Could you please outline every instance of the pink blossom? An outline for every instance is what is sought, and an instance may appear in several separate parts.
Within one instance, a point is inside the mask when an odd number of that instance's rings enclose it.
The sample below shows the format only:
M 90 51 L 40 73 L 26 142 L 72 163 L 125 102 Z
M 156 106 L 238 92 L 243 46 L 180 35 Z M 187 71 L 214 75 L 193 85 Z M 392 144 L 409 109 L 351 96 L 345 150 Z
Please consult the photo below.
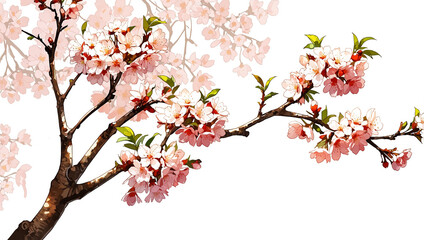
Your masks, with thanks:
M 152 49 L 159 51 L 168 49 L 167 48 L 167 41 L 165 37 L 165 33 L 161 30 L 163 29 L 158 29 L 154 31 L 153 32 L 150 37 L 149 40 L 150 45 L 154 48 Z
M 357 94 L 359 91 L 359 89 L 363 88 L 365 84 L 365 81 L 361 78 L 357 78 L 350 80 L 346 81 L 345 85 L 344 86 L 344 94 L 348 94 L 350 92 L 353 94 Z
M 156 54 L 146 54 L 148 55 L 144 55 L 144 57 L 140 59 L 140 64 L 142 74 L 143 73 L 151 72 L 158 66 L 160 59 L 160 55 Z
M 236 32 L 240 26 L 240 23 L 234 15 L 231 15 L 231 16 L 229 24 L 229 28 L 234 32 Z
M 324 81 L 324 87 L 323 92 L 326 93 L 330 93 L 330 94 L 332 97 L 339 96 L 343 95 L 344 87 L 344 83 L 338 78 L 334 77 Z
M 271 0 L 268 5 L 267 9 L 267 13 L 272 16 L 276 16 L 278 13 L 279 12 L 278 7 L 279 1 L 277 0 Z
M 285 90 L 285 91 L 283 95 L 288 98 L 298 99 L 301 95 L 303 88 L 300 82 L 299 81 L 298 76 L 297 78 L 298 73 L 291 73 L 290 75 L 290 79 L 287 79 L 282 82 L 282 86 Z
M 193 91 L 191 92 L 186 89 L 184 89 L 178 94 L 177 95 L 177 103 L 183 106 L 186 106 L 193 105 L 199 101 L 200 97 L 200 93 L 196 91 Z
M 329 57 L 328 62 L 330 65 L 332 67 L 337 69 L 341 67 L 347 66 L 351 58 L 352 54 L 352 49 L 345 49 L 345 51 L 341 51 L 340 48 L 336 48 L 332 50 Z
M 202 56 L 200 60 L 200 65 L 207 68 L 212 66 L 213 65 L 215 61 L 214 60 L 210 60 L 210 56 L 207 54 L 206 54 Z
M 134 9 L 131 5 L 127 4 L 125 0 L 116 0 L 115 6 L 113 8 L 113 15 L 116 17 L 127 17 L 131 16 L 132 13 Z
M 198 120 L 202 123 L 206 123 L 212 120 L 213 116 L 212 111 L 213 111 L 211 107 L 209 107 L 206 105 L 201 101 L 200 101 L 195 104 L 194 108 L 190 108 L 190 113 Z
M 235 35 L 233 39 L 235 44 L 236 44 L 237 47 L 239 47 L 243 46 L 245 41 L 246 41 L 246 37 L 242 35 Z
M 332 145 L 332 150 L 331 155 L 333 160 L 339 160 L 342 154 L 348 155 L 349 149 L 348 151 L 349 144 L 348 142 L 340 138 L 337 138 Z
M 415 116 L 415 122 L 416 122 L 419 129 L 424 130 L 424 113 L 418 116 Z
M 367 146 L 367 139 L 371 138 L 370 137 L 369 133 L 365 131 L 360 130 L 352 133 L 350 143 L 350 149 L 354 154 L 358 154 L 359 151 L 363 151 L 366 149 L 363 147 Z
M 207 40 L 215 39 L 219 38 L 220 35 L 218 30 L 217 32 L 215 29 L 210 26 L 209 26 L 205 28 L 204 28 L 202 32 L 202 34 L 205 38 Z
M 122 201 L 126 202 L 128 205 L 129 206 L 133 206 L 136 202 L 139 203 L 142 201 L 135 191 L 136 190 L 132 188 L 131 190 L 126 193 L 122 199 Z
M 193 81 L 193 90 L 198 91 L 199 91 L 201 87 L 204 87 L 210 90 L 215 84 L 212 81 L 208 80 L 212 78 L 212 76 L 206 73 L 202 73 L 202 71 L 199 71 Z
M 407 163 L 407 161 L 411 158 L 412 154 L 411 150 L 409 149 L 404 149 L 403 152 L 398 155 L 395 162 L 398 166 L 402 168 L 406 167 Z
M 111 67 L 110 68 L 109 71 L 111 74 L 116 76 L 118 73 L 126 71 L 125 70 L 126 62 L 123 61 L 123 57 L 122 53 L 116 53 L 111 56 L 112 57 L 108 56 L 105 60 L 106 64 Z
M 336 137 L 341 138 L 345 136 L 348 136 L 352 134 L 352 129 L 349 125 L 349 122 L 347 118 L 343 118 L 339 121 L 333 120 L 332 119 L 329 123 L 330 128 L 334 130 L 335 131 L 334 133 Z
M 26 130 L 21 130 L 18 134 L 18 136 L 17 141 L 22 144 L 25 145 L 31 145 L 31 142 L 30 135 L 26 133 Z
M 10 23 L 6 31 L 5 35 L 12 40 L 14 40 L 18 39 L 20 34 L 21 34 L 21 28 L 18 24 L 14 23 Z
M 1 97 L 6 98 L 7 98 L 8 102 L 11 104 L 15 102 L 15 101 L 19 101 L 20 100 L 20 96 L 19 95 L 16 91 L 6 90 L 1 93 Z
M 145 200 L 145 202 L 151 202 L 154 200 L 157 202 L 161 202 L 164 198 L 165 200 L 165 195 L 169 195 L 168 194 L 167 190 L 162 190 L 158 185 L 154 185 L 154 186 L 150 188 L 150 192 L 149 193 L 146 197 Z
M 357 75 L 357 76 L 362 77 L 366 74 L 364 72 L 367 68 L 368 70 L 368 63 L 365 61 L 359 61 L 361 62 L 357 62 L 355 66 L 355 71 Z
M 230 60 L 234 60 L 237 55 L 237 54 L 234 49 L 230 48 L 224 50 L 222 50 L 220 55 L 223 56 L 224 62 L 229 62 Z
M 325 149 L 319 148 L 321 149 L 316 149 L 310 152 L 310 158 L 312 159 L 316 159 L 317 163 L 322 163 L 325 159 L 327 163 L 331 161 L 331 158 L 329 152 Z
M 140 162 L 141 161 L 133 160 L 133 166 L 127 171 L 133 176 L 131 176 L 135 181 L 137 183 L 144 181 L 148 182 L 150 179 L 150 174 L 145 167 L 144 168 Z M 133 185 L 132 183 L 130 186 Z
M 243 33 L 249 33 L 251 28 L 252 28 L 253 24 L 252 19 L 246 15 L 242 15 L 240 19 L 240 22 Z
M 256 48 L 253 44 L 253 43 L 252 41 L 248 47 L 244 49 L 243 54 L 243 56 L 250 60 L 251 62 L 256 54 Z
M 177 130 L 175 133 L 180 135 L 179 137 L 179 141 L 182 143 L 187 143 L 187 141 L 190 145 L 195 146 L 196 142 L 196 139 L 197 131 L 196 131 L 191 127 L 185 127 Z
M 29 50 L 28 62 L 30 66 L 38 66 L 38 68 L 42 71 L 48 71 L 49 69 L 49 65 L 47 53 L 42 48 L 35 45 L 34 45 L 30 47 Z
M 5 78 L 7 77 L 0 77 L 0 90 L 4 90 L 8 87 L 9 83 L 7 79 Z
M 24 191 L 24 196 L 25 198 L 27 194 L 26 183 L 26 172 L 31 169 L 31 166 L 27 164 L 23 164 L 18 170 L 16 174 L 15 180 L 17 185 L 17 186 L 21 186 L 21 184 Z
M 190 59 L 189 57 L 188 61 L 191 65 L 190 68 L 192 72 L 193 70 L 193 72 L 197 70 L 201 63 L 200 58 L 199 60 L 196 56 L 196 53 L 194 52 L 190 55 Z
M 237 73 L 238 76 L 245 77 L 249 74 L 248 73 L 252 71 L 251 67 L 249 65 L 241 63 L 239 66 L 233 69 L 233 72 Z
M 379 117 L 376 116 L 376 112 L 375 109 L 371 108 L 373 109 L 369 109 L 366 115 L 367 121 L 368 130 L 369 130 L 371 135 L 377 135 L 379 132 L 383 127 L 383 125 Z
M 159 169 L 159 168 L 161 164 L 158 160 L 161 156 L 161 148 L 159 145 L 155 144 L 150 147 L 145 146 L 141 144 L 138 150 L 139 155 L 141 158 L 140 162 L 143 167 L 146 167 L 150 166 L 155 170 Z
M 125 35 L 124 35 L 120 33 L 118 35 L 118 39 L 119 43 L 118 44 L 119 50 L 123 53 L 127 53 L 127 52 L 132 55 L 134 55 L 140 52 L 141 52 L 141 50 L 140 46 L 142 41 L 141 37 L 137 35 L 133 36 L 134 35 L 130 32 L 129 32 Z
M 84 7 L 80 4 L 71 4 L 67 11 L 65 12 L 65 16 L 66 15 L 68 19 L 77 19 L 78 15 L 79 17 L 79 13 L 83 8 Z
M 43 96 L 47 96 L 49 93 L 50 82 L 46 81 L 42 81 L 44 82 L 39 82 L 34 84 L 32 87 L 31 91 L 34 92 L 34 97 L 36 98 L 40 98 L 43 94 Z
M 213 134 L 209 132 L 202 132 L 203 130 L 203 128 L 199 128 L 199 134 L 197 140 L 197 146 L 201 146 L 204 145 L 205 147 L 209 147 L 210 145 L 214 140 L 214 138 L 215 138 Z
M 23 74 L 22 72 L 19 72 L 14 74 L 14 80 L 12 83 L 13 86 L 16 91 L 22 94 L 24 94 L 26 93 L 26 89 L 31 87 L 31 82 L 32 84 L 33 80 L 32 78 L 28 76 Z
M 303 126 L 299 123 L 294 121 L 289 123 L 288 138 L 293 139 L 294 139 L 302 135 L 303 130 Z

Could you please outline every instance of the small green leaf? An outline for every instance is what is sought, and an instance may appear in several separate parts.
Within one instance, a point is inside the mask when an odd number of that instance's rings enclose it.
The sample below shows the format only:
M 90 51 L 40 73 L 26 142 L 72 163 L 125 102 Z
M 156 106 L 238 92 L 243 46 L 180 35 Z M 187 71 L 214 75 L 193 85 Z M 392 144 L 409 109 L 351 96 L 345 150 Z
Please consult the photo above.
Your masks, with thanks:
M 146 146 L 150 148 L 150 146 L 153 141 L 157 135 L 161 135 L 159 133 L 155 133 L 152 137 L 148 139 L 145 145 Z
M 339 113 L 338 120 L 340 123 L 341 119 L 345 118 L 344 117 L 343 114 Z
M 367 41 L 372 40 L 377 40 L 375 38 L 371 37 L 366 37 L 362 39 L 361 40 L 358 46 L 359 48 L 363 46 L 362 45 Z
M 265 88 L 265 92 L 268 88 L 271 82 L 275 77 L 276 79 L 276 76 L 272 76 L 274 77 L 269 78 L 266 83 L 265 86 L 264 90 Z
M 149 25 L 150 25 L 145 16 L 143 16 L 143 28 L 146 33 L 149 31 Z
M 260 85 L 260 86 L 264 87 L 264 83 L 261 77 L 257 75 L 253 74 L 252 74 Z
M 87 28 L 87 21 L 83 23 L 81 27 L 81 31 L 83 35 L 84 34 Z
M 321 128 L 319 126 L 315 124 L 314 123 L 312 127 L 316 132 L 321 133 L 322 132 Z
M 331 118 L 335 117 L 337 116 L 333 114 L 326 117 L 326 118 L 322 120 L 324 123 L 328 124 L 328 122 L 329 122 Z
M 327 105 L 325 108 L 321 113 L 321 120 L 323 120 L 327 118 L 328 110 L 327 109 Z
M 260 92 L 264 92 L 266 90 L 261 86 L 257 86 L 254 88 L 258 88 L 258 89 L 262 91 Z
M 313 43 L 315 47 L 317 43 L 318 44 L 320 43 L 320 39 L 315 35 L 304 34 L 306 35 L 304 36 L 307 36 L 311 42 L 312 43 Z
M 406 121 L 404 122 L 403 123 L 401 127 L 401 130 L 404 130 L 407 126 L 408 122 Z
M 264 101 L 266 101 L 272 97 L 278 94 L 279 93 L 274 92 L 270 92 L 272 93 L 267 94 L 264 99 Z
M 119 164 L 116 160 L 115 163 L 115 167 L 119 166 Z
M 128 137 L 130 137 L 134 136 L 134 133 L 132 129 L 128 127 L 117 127 L 116 129 L 124 135 Z
M 382 56 L 378 53 L 372 50 L 364 50 L 363 53 L 363 55 L 369 56 L 369 57 L 373 58 L 373 56 L 380 56 L 380 57 Z
M 145 134 L 147 135 L 144 135 L 138 139 L 136 143 L 137 149 L 139 148 L 140 144 L 141 144 L 145 141 L 143 140 L 149 135 Z
M 159 75 L 158 77 L 166 83 L 172 88 L 174 87 L 175 83 L 174 79 L 173 78 L 173 77 L 170 78 L 164 75 Z
M 214 90 L 210 90 L 212 91 L 208 93 L 205 99 L 206 100 L 213 97 L 217 95 L 220 90 L 221 89 L 212 89 Z
M 321 45 L 323 40 L 325 37 L 324 35 L 319 41 L 320 46 Z
M 127 137 L 120 137 L 119 139 L 118 137 L 117 144 L 118 142 L 127 141 L 132 141 Z
M 354 51 L 356 51 L 359 47 L 359 41 L 357 37 L 353 32 L 352 35 L 353 33 L 354 45 Z
M 328 142 L 326 138 L 317 143 L 316 147 L 319 148 L 324 148 L 328 150 Z
M 28 35 L 27 40 L 31 40 L 35 38 L 33 36 L 29 36 Z
M 131 31 L 136 27 L 134 26 L 130 26 L 129 29 L 129 31 Z
M 308 48 L 309 49 L 314 49 L 315 47 L 316 46 L 312 43 L 307 44 L 304 48 L 304 49 Z
M 420 114 L 420 110 L 416 108 L 415 109 L 415 116 L 419 116 Z
M 176 94 L 174 93 L 179 89 L 180 85 L 175 86 L 172 90 L 172 94 Z
M 128 143 L 126 144 L 124 144 L 124 146 L 132 150 L 138 150 L 138 147 L 137 149 L 136 145 Z

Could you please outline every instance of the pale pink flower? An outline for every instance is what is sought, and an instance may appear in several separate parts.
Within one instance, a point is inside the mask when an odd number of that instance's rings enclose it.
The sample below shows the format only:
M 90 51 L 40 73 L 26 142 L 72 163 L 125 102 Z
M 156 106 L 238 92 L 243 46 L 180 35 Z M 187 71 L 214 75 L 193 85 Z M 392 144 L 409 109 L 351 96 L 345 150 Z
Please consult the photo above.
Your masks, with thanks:
M 199 128 L 199 133 L 196 144 L 197 146 L 201 146 L 204 145 L 205 147 L 209 147 L 214 141 L 214 135 L 210 132 L 202 132 L 203 128 Z
M 158 66 L 160 59 L 160 55 L 156 54 L 147 54 L 142 58 L 140 58 L 140 62 L 141 72 L 144 73 L 151 72 Z
M 146 203 L 151 202 L 154 200 L 160 203 L 164 198 L 165 200 L 165 195 L 169 194 L 168 193 L 167 190 L 162 190 L 158 185 L 154 185 L 154 186 L 150 188 L 150 191 L 148 195 L 146 196 L 145 201 Z
M 227 19 L 223 16 L 219 14 L 215 14 L 213 18 L 212 19 L 215 26 L 220 26 L 224 25 L 227 21 Z
M 243 33 L 249 33 L 251 28 L 252 28 L 253 24 L 252 19 L 246 15 L 242 15 L 240 19 L 240 22 Z
M 359 78 L 357 78 L 353 80 L 348 80 L 344 85 L 344 94 L 348 94 L 350 92 L 353 94 L 357 94 L 359 91 L 359 89 L 363 88 L 365 84 L 365 81 L 361 78 L 357 77 Z
M 287 79 L 282 82 L 282 86 L 285 90 L 284 94 L 283 95 L 288 98 L 292 98 L 296 100 L 300 97 L 302 92 L 303 88 L 300 82 L 299 81 L 298 76 L 297 78 L 298 73 L 291 73 L 290 75 L 290 79 Z
M 231 45 L 232 43 L 229 37 L 227 36 L 229 35 L 225 35 L 219 39 L 216 40 L 211 43 L 211 47 L 213 48 L 219 45 L 220 45 L 221 49 L 223 50 L 228 49 Z
M 244 49 L 243 54 L 244 58 L 245 57 L 251 61 L 252 61 L 256 54 L 256 49 L 255 44 L 254 46 L 252 41 L 248 47 Z
M 34 97 L 36 98 L 40 98 L 42 96 L 47 96 L 49 93 L 50 82 L 46 81 L 42 81 L 44 82 L 39 82 L 34 84 L 32 87 L 31 91 L 34 92 Z
M 140 46 L 142 41 L 141 37 L 137 35 L 133 36 L 134 35 L 130 32 L 129 32 L 125 35 L 124 35 L 120 33 L 118 35 L 118 39 L 119 43 L 118 44 L 119 50 L 123 53 L 127 53 L 127 52 L 132 55 L 134 55 L 142 51 Z
M 1 93 L 1 97 L 6 98 L 7 98 L 8 102 L 11 104 L 15 102 L 15 101 L 19 101 L 20 100 L 20 96 L 19 95 L 16 91 L 6 90 Z
M 383 128 L 383 125 L 379 117 L 376 116 L 376 112 L 374 108 L 370 109 L 369 109 L 366 115 L 368 127 L 369 130 L 371 135 L 378 135 L 380 130 Z
M 116 53 L 111 56 L 112 57 L 108 56 L 105 60 L 106 64 L 111 67 L 110 68 L 109 71 L 111 74 L 116 76 L 118 73 L 126 71 L 125 70 L 126 62 L 123 61 L 123 57 L 122 53 Z
M 332 145 L 332 150 L 331 155 L 333 160 L 339 160 L 342 154 L 348 155 L 349 149 L 348 151 L 349 145 L 349 143 L 343 139 L 337 138 Z
M 159 28 L 152 33 L 149 39 L 149 42 L 153 49 L 159 51 L 168 49 L 167 48 L 167 40 L 164 32 Z
M 202 34 L 205 38 L 207 40 L 215 39 L 219 38 L 220 34 L 219 31 L 218 31 L 211 27 L 213 26 L 209 26 L 205 28 L 204 28 L 202 32 Z
M 320 149 L 314 149 L 314 150 L 310 152 L 310 158 L 312 159 L 316 159 L 317 163 L 322 163 L 325 159 L 327 163 L 331 161 L 331 157 L 329 153 L 326 149 L 318 148 Z
M 232 13 L 229 24 L 229 28 L 234 32 L 235 32 L 239 29 L 240 25 L 240 23 L 234 15 Z
M 302 135 L 303 130 L 303 126 L 299 123 L 295 121 L 289 123 L 288 135 L 287 135 L 289 139 L 294 139 Z
M 212 106 L 213 112 L 211 113 L 219 115 L 219 119 L 226 119 L 226 118 L 229 114 L 226 107 L 223 102 L 220 102 L 218 97 L 216 97 L 212 99 L 208 105 L 210 104 L 211 108 Z
M 146 146 L 142 145 L 141 144 L 138 150 L 139 155 L 141 158 L 140 162 L 143 167 L 146 167 L 151 166 L 153 169 L 158 170 L 161 165 L 161 164 L 158 159 L 162 158 L 161 157 L 161 147 L 157 144 L 153 144 L 150 148 Z
M 197 24 L 201 24 L 206 25 L 209 21 L 209 17 L 212 17 L 213 15 L 213 14 L 212 10 L 207 7 L 199 6 L 197 6 L 193 12 L 192 15 L 194 18 L 197 18 Z
M 212 108 L 207 106 L 201 101 L 198 101 L 194 107 L 195 108 L 190 108 L 190 113 L 198 120 L 202 123 L 206 123 L 212 120 L 213 116 L 212 112 Z
M 175 54 L 171 52 L 169 52 L 168 59 L 168 64 L 169 62 L 172 66 L 177 67 L 181 65 L 182 63 L 182 55 L 180 54 Z
M 324 60 L 328 58 L 331 53 L 331 50 L 330 46 L 323 46 L 325 47 L 314 48 L 313 52 L 317 55 L 319 59 Z
M 349 122 L 347 118 L 343 118 L 339 121 L 335 120 L 334 119 L 329 122 L 329 127 L 335 131 L 334 133 L 336 137 L 341 138 L 345 136 L 348 136 L 352 134 L 352 129 L 349 125 Z
M 31 169 L 31 166 L 27 164 L 25 164 L 21 166 L 16 173 L 15 179 L 17 186 L 21 186 L 21 184 L 24 191 L 24 196 L 25 198 L 27 194 L 26 183 L 26 172 Z
M 270 39 L 269 37 L 264 40 L 260 42 L 258 42 L 259 49 L 257 50 L 259 50 L 259 54 L 265 54 L 269 52 L 270 48 L 269 43 L 270 43 Z
M 0 90 L 5 90 L 9 85 L 9 83 L 7 79 L 5 78 L 7 77 L 0 77 Z
M 99 58 L 93 58 L 87 62 L 87 66 L 88 70 L 87 71 L 89 74 L 93 74 L 98 75 L 104 71 L 107 67 L 106 61 L 103 60 Z
M 255 15 L 257 18 L 260 24 L 264 25 L 265 24 L 266 24 L 268 16 L 268 14 L 265 9 L 261 8 L 259 8 L 256 13 Z
M 245 77 L 249 74 L 248 73 L 252 71 L 251 67 L 249 65 L 241 63 L 239 66 L 233 69 L 233 72 L 237 73 L 238 76 Z
M 79 17 L 79 13 L 83 8 L 84 7 L 80 4 L 71 4 L 67 11 L 66 10 L 65 15 L 70 19 L 77 19 L 78 15 Z
M 140 65 L 138 61 L 134 61 L 128 66 L 122 76 L 124 82 L 129 83 L 136 84 L 138 81 L 138 73 L 141 72 Z
M 196 53 L 194 52 L 190 55 L 190 59 L 189 57 L 188 61 L 191 65 L 190 68 L 192 72 L 193 70 L 193 72 L 197 70 L 201 63 L 200 58 L 199 60 L 196 56 Z
M 32 78 L 28 76 L 23 74 L 22 72 L 19 72 L 14 74 L 14 78 L 15 78 L 12 83 L 13 86 L 16 91 L 22 94 L 24 94 L 26 93 L 26 89 L 31 87 L 31 82 L 32 84 L 33 80 Z
M 133 178 L 137 184 L 138 183 L 144 181 L 148 182 L 150 179 L 150 174 L 145 167 L 143 167 L 139 160 L 134 160 L 132 161 L 133 165 L 128 171 L 132 176 L 129 178 Z
M 278 7 L 279 1 L 277 0 L 271 0 L 268 5 L 267 9 L 267 13 L 272 16 L 276 16 L 277 15 L 279 11 Z
M 1 182 L 0 185 L 0 192 L 1 194 L 8 193 L 13 193 L 14 188 L 13 187 L 13 182 L 6 178 L 6 179 Z
M 122 21 L 119 19 L 115 19 L 114 21 L 109 23 L 105 28 L 109 33 L 121 33 L 123 30 L 126 31 L 128 27 L 128 25 L 127 21 Z M 134 35 L 134 32 L 133 33 Z
M 218 120 L 212 127 L 212 132 L 214 135 L 214 141 L 218 141 L 219 142 L 221 137 L 225 135 L 226 133 L 224 128 L 225 126 L 226 120 Z
M 131 5 L 127 4 L 125 0 L 116 0 L 115 6 L 113 8 L 113 15 L 116 17 L 123 17 L 125 18 L 131 16 L 132 13 L 134 9 Z
M 193 90 L 198 91 L 199 91 L 201 87 L 204 87 L 210 90 L 215 84 L 212 81 L 208 80 L 212 78 L 212 76 L 206 73 L 202 73 L 202 71 L 200 71 L 196 74 L 198 75 L 193 79 Z
M 308 64 L 306 66 L 306 74 L 305 74 L 308 80 L 312 80 L 313 82 L 314 87 L 319 87 L 324 79 L 323 75 L 321 74 L 323 70 L 325 67 L 325 63 L 323 60 L 317 59 L 315 61 L 313 60 L 309 60 Z
M 362 115 L 361 110 L 358 108 L 356 108 L 352 110 L 352 112 L 347 111 L 345 114 L 345 116 L 350 122 L 350 126 L 355 130 L 364 130 L 364 127 L 368 125 L 367 121 L 364 121 Z
M 175 11 L 171 10 L 162 10 L 164 11 L 160 11 L 158 15 L 160 19 L 167 21 L 172 20 L 176 18 L 176 14 Z M 206 23 L 200 22 L 199 23 L 199 18 L 197 22 L 199 24 L 207 24 L 207 21 Z
M 230 60 L 234 60 L 237 55 L 237 54 L 234 49 L 230 48 L 224 50 L 222 50 L 220 55 L 223 56 L 224 62 L 229 62 Z
M 236 44 L 237 47 L 239 47 L 243 46 L 245 41 L 246 41 L 246 37 L 242 35 L 235 35 L 233 39 L 235 44 Z
M 21 28 L 18 24 L 14 23 L 10 23 L 7 28 L 5 35 L 12 40 L 14 40 L 18 39 L 20 34 L 21 34 Z
M 176 127 L 177 126 L 179 126 L 185 121 L 184 116 L 187 112 L 187 108 L 183 107 L 176 103 L 175 102 L 172 106 L 165 108 L 165 118 L 167 123 L 174 123 Z
M 332 67 L 337 69 L 338 68 L 343 67 L 349 64 L 352 54 L 352 49 L 345 49 L 345 51 L 341 51 L 340 48 L 337 48 L 333 49 L 329 57 L 328 62 L 330 65 Z
M 28 64 L 31 66 L 37 66 L 38 64 L 38 68 L 42 71 L 48 71 L 49 69 L 49 65 L 48 56 L 46 52 L 42 48 L 35 45 L 34 45 L 29 48 Z
M 367 139 L 371 138 L 370 137 L 370 135 L 368 132 L 361 130 L 357 130 L 359 131 L 354 131 L 351 136 L 350 145 L 350 149 L 354 154 L 358 154 L 359 151 L 363 151 L 366 149 L 363 147 L 367 146 Z
M 191 92 L 186 89 L 184 89 L 178 94 L 177 95 L 177 103 L 183 106 L 188 106 L 193 105 L 199 101 L 200 97 L 200 93 L 196 91 L 193 91 Z
M 415 122 L 416 122 L 419 129 L 424 130 L 424 113 L 418 116 L 415 116 Z
M 206 67 L 206 68 L 210 67 L 214 64 L 214 60 L 210 60 L 210 56 L 207 54 L 203 55 L 200 59 L 200 62 L 201 66 Z
M 412 154 L 411 150 L 410 149 L 406 149 L 396 157 L 396 161 L 393 163 L 396 163 L 399 167 L 403 168 L 406 167 L 407 163 L 407 161 L 411 158 Z M 399 170 L 398 168 L 397 170 Z
M 222 15 L 223 17 L 227 17 L 229 14 L 229 9 L 230 1 L 228 0 L 223 0 L 219 3 L 215 3 L 215 9 L 216 13 Z
M 362 61 L 356 62 L 355 67 L 355 71 L 357 75 L 357 76 L 362 77 L 366 74 L 364 72 L 367 68 L 368 70 L 368 64 L 366 60 L 364 60 Z
M 131 163 L 136 160 L 136 156 L 132 153 L 131 152 L 122 150 L 120 154 L 119 158 L 123 164 L 130 163 Z
M 179 85 L 183 83 L 186 84 L 188 83 L 188 79 L 187 74 L 183 69 L 178 69 L 172 68 L 170 72 L 170 73 L 175 79 L 177 84 Z
M 105 40 L 101 40 L 96 44 L 95 49 L 96 52 L 100 59 L 104 60 L 106 58 L 114 52 L 115 47 L 114 43 L 111 40 L 107 39 L 103 39 Z
M 22 144 L 25 145 L 31 145 L 31 142 L 30 135 L 26 133 L 26 130 L 21 130 L 18 134 L 17 141 Z
M 87 80 L 92 84 L 97 84 L 102 85 L 105 80 L 108 80 L 108 78 L 105 74 L 104 76 L 102 71 L 102 74 L 90 74 L 87 76 Z

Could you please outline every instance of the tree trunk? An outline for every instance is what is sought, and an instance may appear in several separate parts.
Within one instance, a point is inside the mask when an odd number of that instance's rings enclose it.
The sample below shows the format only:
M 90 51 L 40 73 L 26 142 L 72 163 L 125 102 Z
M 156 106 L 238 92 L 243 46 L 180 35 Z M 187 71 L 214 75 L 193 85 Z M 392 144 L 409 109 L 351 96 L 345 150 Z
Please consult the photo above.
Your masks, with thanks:
M 72 188 L 67 184 L 63 184 L 63 183 L 58 175 L 52 180 L 49 193 L 42 207 L 36 215 L 31 222 L 27 221 L 26 220 L 20 223 L 18 227 L 13 233 L 8 240 L 33 240 L 44 239 L 47 235 L 53 228 L 61 216 L 67 206 L 71 200 L 67 197 L 70 195 Z

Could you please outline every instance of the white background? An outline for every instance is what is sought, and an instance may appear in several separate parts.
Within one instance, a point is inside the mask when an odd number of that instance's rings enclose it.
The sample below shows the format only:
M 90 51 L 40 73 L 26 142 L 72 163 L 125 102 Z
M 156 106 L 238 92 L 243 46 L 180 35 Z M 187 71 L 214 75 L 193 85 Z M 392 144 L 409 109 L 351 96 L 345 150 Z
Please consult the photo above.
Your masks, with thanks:
M 308 157 L 316 142 L 309 144 L 300 140 L 290 140 L 286 137 L 289 119 L 273 118 L 251 129 L 250 138 L 232 137 L 210 147 L 192 148 L 185 145 L 180 146 L 195 158 L 203 159 L 202 169 L 190 173 L 186 183 L 171 190 L 169 196 L 161 203 L 139 204 L 130 208 L 120 199 L 129 188 L 122 184 L 128 174 L 121 174 L 80 201 L 71 203 L 56 226 L 46 239 L 169 239 L 412 239 L 424 239 L 424 147 L 415 139 L 404 137 L 395 142 L 385 141 L 376 142 L 382 147 L 412 148 L 413 155 L 407 167 L 398 172 L 382 168 L 378 152 L 370 146 L 357 155 L 344 156 L 337 162 L 318 164 Z M 268 19 L 268 24 L 254 30 L 259 39 L 271 36 L 271 49 L 262 66 L 252 66 L 254 73 L 265 77 L 278 76 L 272 86 L 273 90 L 281 92 L 281 83 L 291 72 L 299 69 L 298 56 L 305 53 L 302 49 L 307 42 L 306 33 L 325 35 L 324 45 L 352 47 L 352 31 L 360 37 L 373 36 L 379 41 L 367 43 L 369 47 L 379 52 L 384 57 L 372 59 L 365 77 L 366 85 L 358 94 L 335 98 L 323 94 L 316 96 L 319 103 L 328 106 L 331 113 L 345 112 L 359 106 L 364 111 L 373 106 L 384 123 L 383 135 L 394 133 L 400 121 L 411 120 L 415 106 L 424 111 L 423 46 L 424 33 L 422 29 L 423 18 L 421 1 L 369 1 L 281 1 L 279 15 Z M 23 219 L 31 220 L 43 203 L 58 166 L 59 143 L 54 95 L 37 100 L 27 95 L 18 104 L 9 105 L 5 99 L 0 100 L 1 111 L 0 122 L 11 124 L 13 132 L 26 128 L 33 138 L 32 148 L 22 147 L 18 156 L 20 160 L 33 166 L 27 177 L 29 195 L 25 200 L 21 189 L 17 189 L 4 204 L 5 209 L 0 214 L 0 239 L 6 239 Z M 231 113 L 228 127 L 235 127 L 256 116 L 258 94 L 253 77 L 239 78 L 232 72 L 233 65 L 225 64 L 218 58 L 212 72 L 218 87 L 222 88 L 220 95 Z M 76 136 L 74 154 L 77 159 L 82 156 L 89 145 L 106 125 L 105 116 L 100 114 L 86 123 Z M 94 88 L 81 80 L 74 89 L 67 106 L 69 120 L 71 124 L 90 107 L 89 94 Z M 103 149 L 82 180 L 88 180 L 111 168 L 121 147 L 114 142 L 116 136 Z M 158 131 L 146 122 L 131 126 L 147 133 Z M 279 95 L 272 99 L 269 108 L 278 106 L 284 99 Z M 217 49 L 204 51 L 213 53 Z

